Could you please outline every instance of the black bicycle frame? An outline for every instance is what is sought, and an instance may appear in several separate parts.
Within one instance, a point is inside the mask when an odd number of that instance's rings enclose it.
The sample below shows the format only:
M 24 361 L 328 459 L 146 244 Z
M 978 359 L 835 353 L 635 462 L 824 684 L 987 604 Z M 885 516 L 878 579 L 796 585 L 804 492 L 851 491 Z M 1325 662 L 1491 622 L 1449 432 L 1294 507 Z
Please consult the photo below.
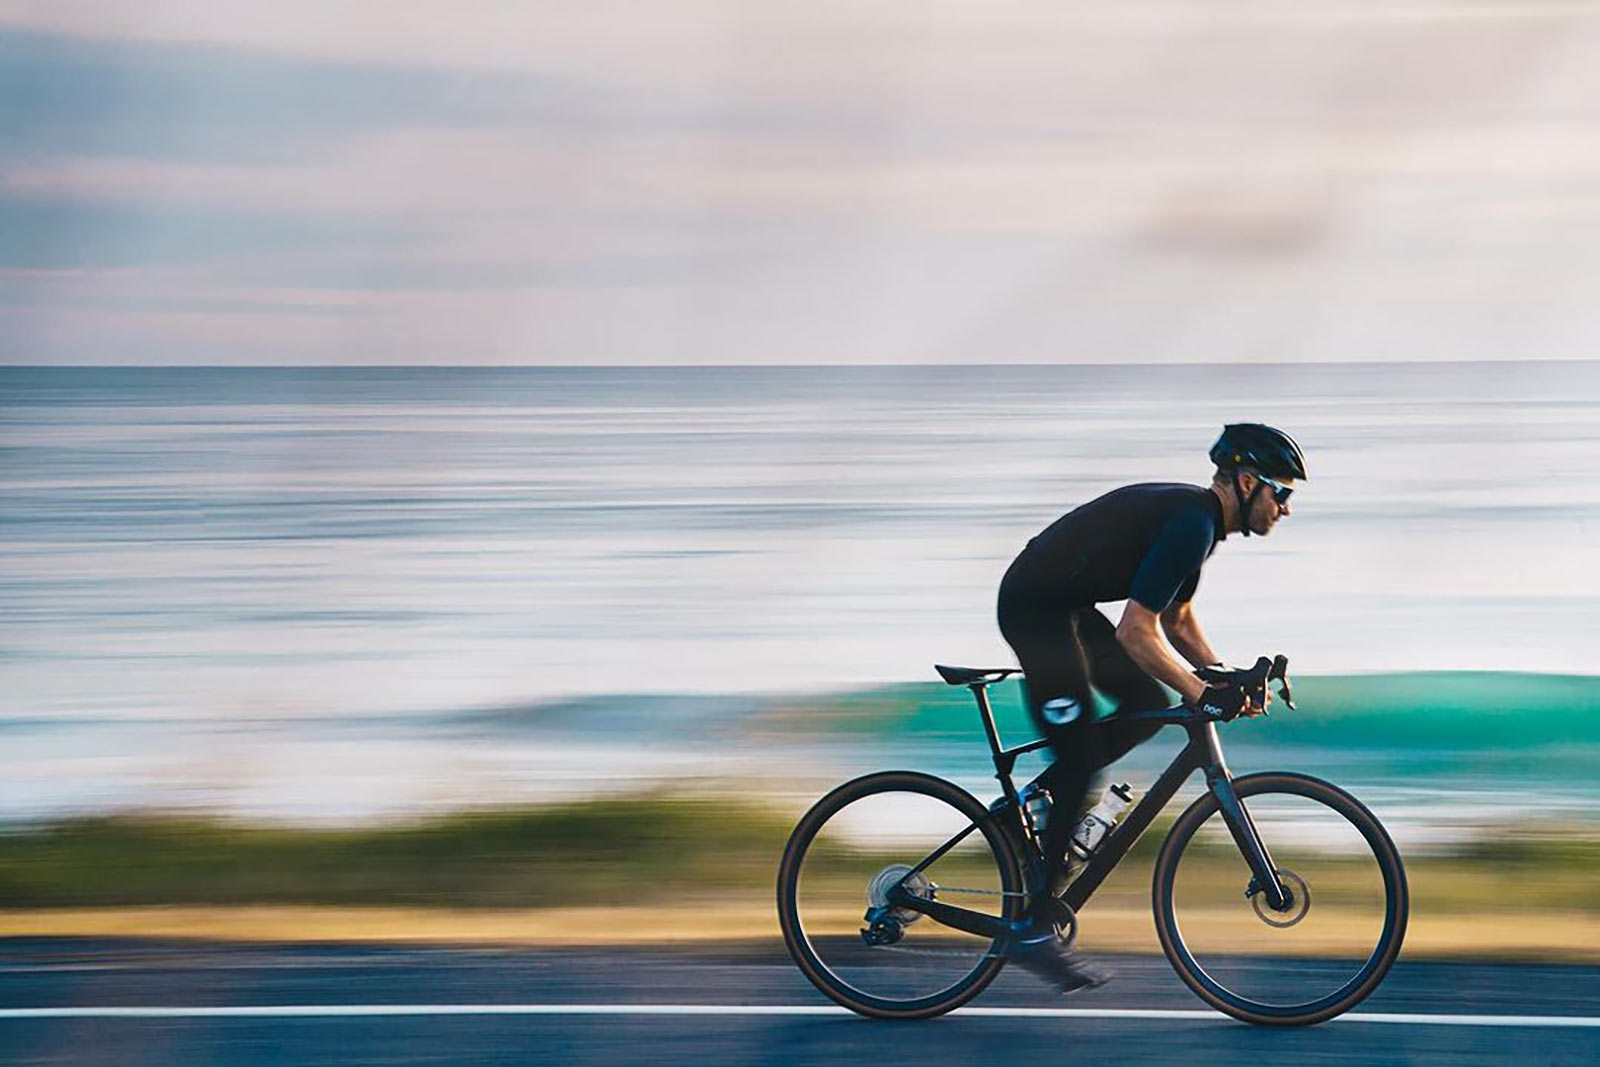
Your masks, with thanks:
M 1190 740 L 1141 799 L 1109 833 L 1059 898 L 1076 912 L 1081 909 L 1195 770 L 1202 770 L 1231 835 L 1254 875 L 1252 886 L 1265 893 L 1267 905 L 1279 911 L 1289 908 L 1292 898 L 1277 877 L 1275 865 L 1234 788 L 1216 732 L 1216 721 L 1180 704 L 1169 709 L 1121 715 L 1121 721 L 1184 726 Z M 924 858 L 888 892 L 889 904 L 920 912 L 954 929 L 989 938 L 1004 938 L 1017 932 L 1010 923 L 991 915 L 914 895 L 905 889 L 905 881 L 926 868 L 979 828 L 975 821 Z M 990 809 L 985 819 L 1004 819 L 1016 813 L 1015 824 L 1023 828 L 1020 799 L 1011 777 L 1018 756 L 1048 746 L 1044 738 L 1009 750 L 1002 746 L 986 692 L 987 681 L 968 685 L 977 702 L 1003 795 Z

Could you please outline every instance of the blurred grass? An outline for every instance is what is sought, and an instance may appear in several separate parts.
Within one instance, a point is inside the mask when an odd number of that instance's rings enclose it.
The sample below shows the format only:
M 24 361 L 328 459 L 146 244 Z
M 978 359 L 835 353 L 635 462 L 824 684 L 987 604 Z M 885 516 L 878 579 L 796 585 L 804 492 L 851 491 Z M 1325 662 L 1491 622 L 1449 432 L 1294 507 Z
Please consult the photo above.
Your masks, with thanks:
M 777 863 L 797 813 L 766 808 L 739 794 L 700 797 L 658 793 L 545 806 L 455 813 L 408 824 L 366 828 L 314 829 L 246 825 L 213 818 L 131 814 L 77 819 L 0 833 L 0 909 L 179 905 L 310 905 L 474 908 L 530 908 L 770 903 Z M 1485 831 L 1480 838 L 1446 850 L 1406 854 L 1415 914 L 1600 913 L 1592 878 L 1600 866 L 1600 835 L 1593 828 L 1549 825 Z M 1147 833 L 1089 906 L 1148 908 L 1150 866 L 1169 823 L 1164 818 Z M 1231 877 L 1237 857 L 1224 848 L 1214 857 L 1221 877 Z
M 135 814 L 75 819 L 0 835 L 0 908 L 174 904 L 296 904 L 482 907 L 543 907 L 706 899 L 732 892 L 767 891 L 792 820 L 736 801 L 651 794 L 548 806 L 455 813 L 407 825 L 332 830 L 241 825 L 218 819 Z

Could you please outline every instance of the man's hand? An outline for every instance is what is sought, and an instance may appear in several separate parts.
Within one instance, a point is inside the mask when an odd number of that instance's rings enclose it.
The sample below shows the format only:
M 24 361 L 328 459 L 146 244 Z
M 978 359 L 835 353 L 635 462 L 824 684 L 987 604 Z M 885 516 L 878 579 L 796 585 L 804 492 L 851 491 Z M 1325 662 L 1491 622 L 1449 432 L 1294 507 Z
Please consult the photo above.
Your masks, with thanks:
M 1270 689 L 1264 687 L 1262 691 L 1263 697 L 1260 703 L 1253 699 L 1253 696 L 1246 699 L 1239 712 L 1241 717 L 1255 717 L 1267 714 L 1272 695 Z
M 1257 702 L 1249 692 L 1237 686 L 1214 684 L 1208 686 L 1193 704 L 1203 712 L 1226 720 L 1238 717 L 1254 717 L 1266 714 L 1272 696 L 1268 690 L 1262 701 Z
M 1227 685 L 1208 685 L 1193 703 L 1202 714 L 1226 721 L 1238 716 L 1248 704 L 1246 694 L 1239 688 Z

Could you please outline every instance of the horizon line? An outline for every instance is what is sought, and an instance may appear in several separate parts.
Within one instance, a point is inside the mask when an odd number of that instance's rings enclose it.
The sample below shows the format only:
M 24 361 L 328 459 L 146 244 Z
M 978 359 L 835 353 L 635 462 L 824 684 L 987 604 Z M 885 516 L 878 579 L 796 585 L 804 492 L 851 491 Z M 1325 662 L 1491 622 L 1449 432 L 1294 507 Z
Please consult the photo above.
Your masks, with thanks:
M 922 369 L 965 368 L 994 369 L 1070 367 L 1108 368 L 1135 367 L 1183 368 L 1188 367 L 1286 367 L 1379 366 L 1581 364 L 1600 363 L 1600 355 L 1589 357 L 1350 359 L 1176 361 L 946 362 L 733 362 L 496 363 L 478 362 L 448 363 L 399 362 L 389 363 L 368 362 L 202 363 L 175 362 L 163 363 L 0 362 L 0 370 L 66 369 L 101 370 L 186 369 L 202 370 L 429 369 L 433 370 L 626 369 Z

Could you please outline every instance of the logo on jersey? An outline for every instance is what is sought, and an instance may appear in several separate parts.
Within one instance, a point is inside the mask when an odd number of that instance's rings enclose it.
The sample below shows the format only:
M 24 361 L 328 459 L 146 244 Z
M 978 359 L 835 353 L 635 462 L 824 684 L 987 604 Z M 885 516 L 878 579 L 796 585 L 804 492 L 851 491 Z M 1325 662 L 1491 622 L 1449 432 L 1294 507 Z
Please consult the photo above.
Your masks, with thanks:
M 1067 725 L 1079 718 L 1082 708 L 1078 702 L 1070 698 L 1058 698 L 1045 702 L 1042 706 L 1042 714 L 1047 722 L 1054 725 Z

